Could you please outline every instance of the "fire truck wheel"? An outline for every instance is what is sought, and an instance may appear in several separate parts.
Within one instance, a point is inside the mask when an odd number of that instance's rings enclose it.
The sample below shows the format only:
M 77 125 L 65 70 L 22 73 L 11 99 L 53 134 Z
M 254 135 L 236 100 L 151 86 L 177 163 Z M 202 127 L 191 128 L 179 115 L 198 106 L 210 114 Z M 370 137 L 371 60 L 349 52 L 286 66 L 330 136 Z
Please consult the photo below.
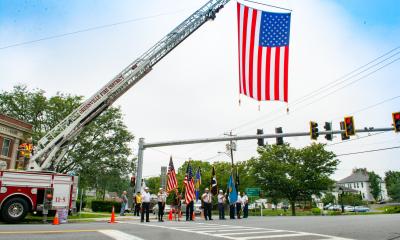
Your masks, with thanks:
M 6 202 L 2 207 L 1 212 L 2 218 L 5 222 L 14 223 L 18 222 L 24 219 L 27 214 L 29 210 L 28 204 L 25 199 L 20 198 L 16 197 L 18 198 L 12 198 L 6 201 Z

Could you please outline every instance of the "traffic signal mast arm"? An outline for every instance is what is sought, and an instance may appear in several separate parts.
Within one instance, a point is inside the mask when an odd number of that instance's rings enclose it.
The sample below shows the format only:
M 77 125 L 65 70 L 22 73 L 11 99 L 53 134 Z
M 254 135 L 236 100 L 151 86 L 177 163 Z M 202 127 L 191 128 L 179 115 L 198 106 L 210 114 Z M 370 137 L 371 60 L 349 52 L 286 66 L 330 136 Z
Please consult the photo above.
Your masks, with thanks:
M 35 155 L 33 155 L 28 165 L 28 169 L 33 170 L 43 170 L 48 168 L 52 161 L 58 162 L 66 153 L 70 142 L 82 131 L 84 127 L 92 121 L 135 84 L 145 76 L 148 72 L 152 70 L 153 66 L 206 22 L 210 19 L 214 19 L 217 12 L 227 4 L 230 0 L 211 0 L 204 5 L 169 33 L 141 56 L 125 68 L 97 92 L 76 109 L 36 143 Z
M 297 137 L 302 136 L 310 136 L 310 132 L 298 132 L 296 133 L 292 133 L 270 134 L 254 135 L 232 136 L 211 138 L 197 139 L 193 139 L 174 141 L 157 142 L 149 143 L 144 143 L 142 138 L 142 143 L 140 147 L 139 146 L 139 150 L 147 148 L 177 145 L 195 144 L 199 143 L 218 142 L 228 141 L 247 140 L 263 138 Z M 355 130 L 357 133 L 378 132 L 393 131 L 393 127 L 388 128 L 375 128 L 367 129 L 369 128 Z M 321 134 L 340 134 L 345 133 L 345 130 L 334 130 L 332 131 L 324 131 L 318 132 Z

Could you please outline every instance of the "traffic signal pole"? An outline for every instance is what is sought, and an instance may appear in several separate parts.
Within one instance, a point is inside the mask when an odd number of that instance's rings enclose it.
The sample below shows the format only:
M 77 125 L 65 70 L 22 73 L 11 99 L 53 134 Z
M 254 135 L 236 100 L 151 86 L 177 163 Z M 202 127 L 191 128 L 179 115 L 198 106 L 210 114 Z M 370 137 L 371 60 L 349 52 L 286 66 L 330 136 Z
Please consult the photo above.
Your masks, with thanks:
M 145 143 L 144 138 L 140 138 L 139 140 L 138 161 L 137 166 L 135 192 L 139 192 L 141 188 L 142 175 L 143 163 L 143 156 L 145 148 L 150 148 L 168 146 L 183 145 L 203 143 L 218 142 L 227 142 L 245 140 L 249 140 L 263 138 L 295 137 L 304 136 L 310 136 L 310 131 L 306 132 L 283 133 L 275 134 L 269 134 L 234 136 L 217 137 L 213 138 L 194 139 L 180 140 L 148 143 Z M 394 127 L 387 128 L 370 128 L 358 129 L 354 132 L 359 133 L 381 132 L 394 131 Z M 320 131 L 318 135 L 328 134 L 332 134 L 332 135 L 345 133 L 345 130 L 334 130 L 330 131 Z

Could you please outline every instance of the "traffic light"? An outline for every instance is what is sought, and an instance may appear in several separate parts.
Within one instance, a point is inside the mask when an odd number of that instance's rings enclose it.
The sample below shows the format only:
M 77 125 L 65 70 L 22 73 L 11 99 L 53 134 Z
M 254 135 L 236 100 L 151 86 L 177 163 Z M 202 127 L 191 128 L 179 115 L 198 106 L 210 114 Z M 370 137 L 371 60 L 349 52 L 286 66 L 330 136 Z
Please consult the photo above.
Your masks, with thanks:
M 332 131 L 332 123 L 330 122 L 325 122 L 325 123 L 324 127 L 325 131 L 330 132 Z M 333 137 L 333 134 L 331 133 L 327 133 L 325 136 L 326 140 L 331 141 L 332 141 Z
M 277 137 L 276 140 L 276 144 L 279 145 L 283 145 L 284 143 L 283 141 L 283 137 Z M 279 128 L 275 128 L 275 133 L 278 134 L 279 134 L 283 133 L 282 128 L 283 127 L 277 127 Z
M 400 132 L 400 112 L 394 112 L 396 113 L 392 113 L 393 119 L 393 123 L 394 131 L 396 132 Z
M 344 118 L 345 132 L 347 137 L 355 135 L 354 118 L 351 116 L 347 117 Z
M 130 185 L 131 187 L 135 187 L 135 184 L 136 180 L 135 176 L 132 176 L 130 180 Z
M 341 133 L 341 139 L 343 140 L 347 140 L 350 138 L 345 134 L 347 133 Z M 345 124 L 342 120 L 342 122 L 340 122 L 340 128 L 341 130 L 345 130 Z
M 259 147 L 260 145 L 260 147 L 264 146 L 264 138 L 257 138 L 257 143 Z M 263 129 L 257 129 L 257 135 L 261 135 L 264 134 L 263 131 Z
M 311 121 L 310 122 L 310 136 L 312 140 L 317 140 L 318 136 L 319 136 L 318 123 Z

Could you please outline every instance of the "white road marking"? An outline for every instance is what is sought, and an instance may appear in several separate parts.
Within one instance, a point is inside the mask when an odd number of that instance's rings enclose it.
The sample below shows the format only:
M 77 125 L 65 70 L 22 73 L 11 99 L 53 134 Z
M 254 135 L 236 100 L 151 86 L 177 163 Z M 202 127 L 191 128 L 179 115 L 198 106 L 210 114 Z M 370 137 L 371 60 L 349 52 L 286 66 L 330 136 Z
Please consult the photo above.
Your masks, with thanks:
M 234 240 L 240 240 L 263 239 L 267 238 L 270 239 L 277 239 L 285 237 L 293 237 L 293 239 L 304 236 L 316 237 L 320 237 L 322 238 L 317 240 L 352 240 L 352 239 L 320 234 L 296 231 L 252 227 L 245 227 L 230 225 L 209 224 L 201 223 L 189 223 L 185 222 L 177 223 L 166 223 L 165 225 L 147 224 L 132 222 L 121 222 L 121 223 L 145 226 L 146 227 L 156 227 L 166 229 L 198 234 L 203 235 Z M 237 235 L 241 235 L 242 234 L 258 234 L 253 236 L 234 236 Z M 270 234 L 272 233 L 283 233 L 281 234 Z M 240 233 L 236 231 L 243 231 Z
M 131 235 L 117 230 L 99 230 L 97 231 L 112 238 L 116 240 L 143 240 L 143 239 L 136 236 Z

